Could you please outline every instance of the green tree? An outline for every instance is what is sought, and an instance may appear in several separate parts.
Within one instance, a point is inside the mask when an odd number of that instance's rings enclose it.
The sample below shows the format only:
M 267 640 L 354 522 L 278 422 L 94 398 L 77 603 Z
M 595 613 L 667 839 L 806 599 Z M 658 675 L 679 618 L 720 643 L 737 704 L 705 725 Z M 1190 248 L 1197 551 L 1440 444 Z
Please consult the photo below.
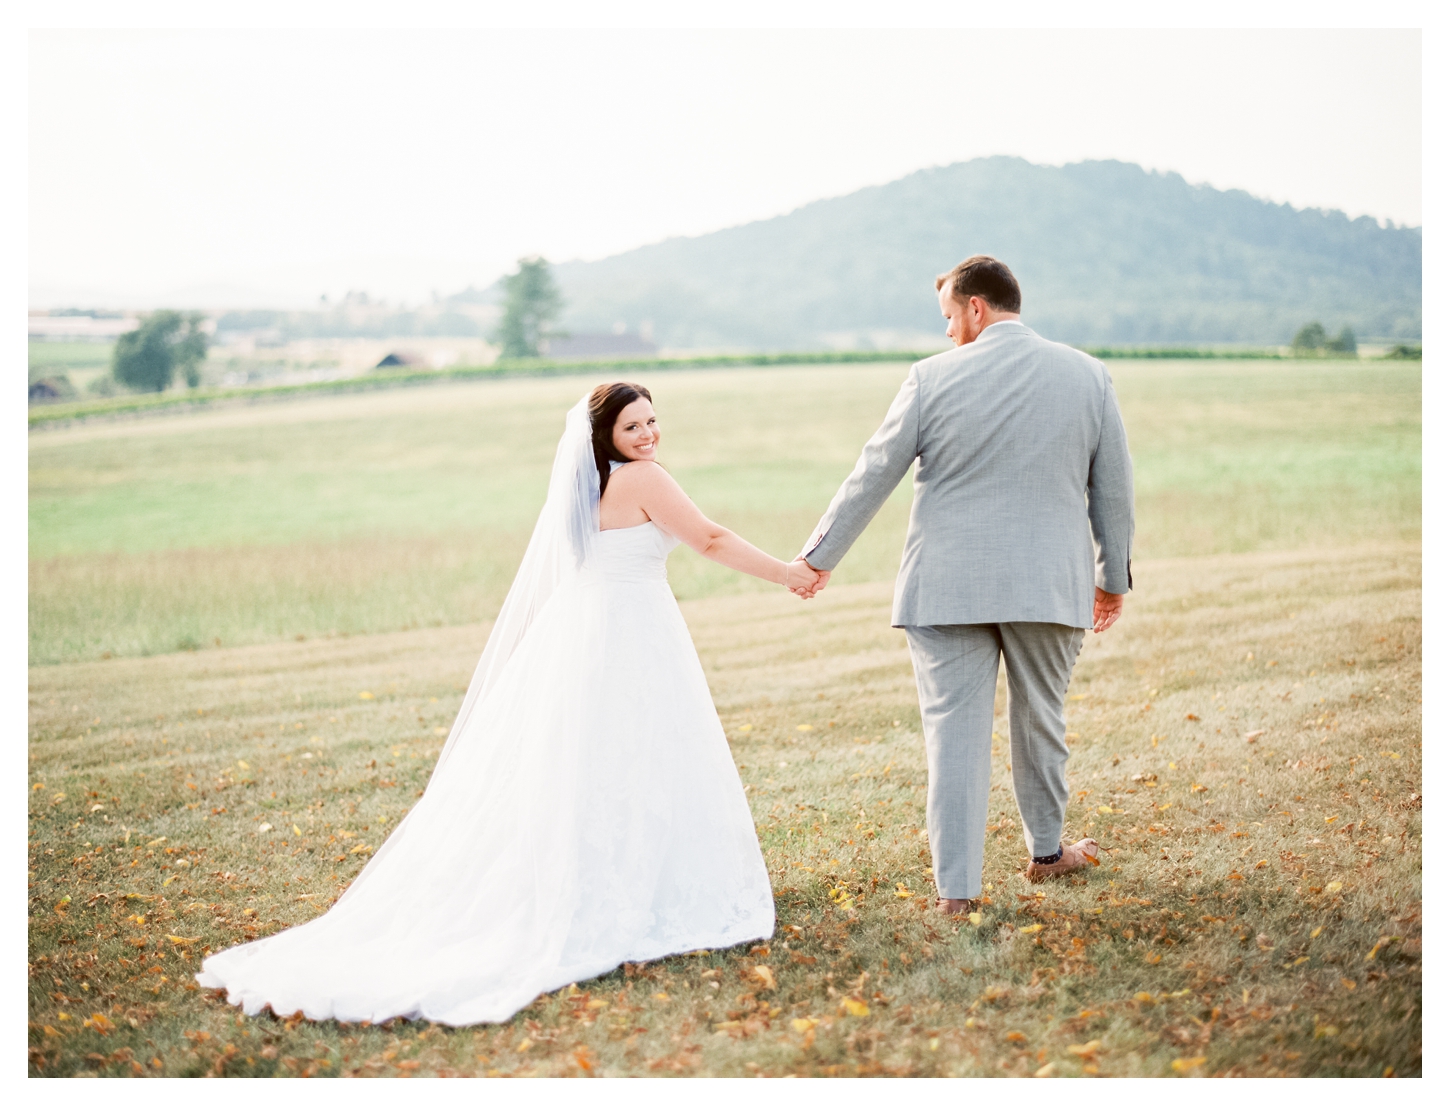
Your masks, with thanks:
M 493 338 L 501 347 L 501 357 L 505 359 L 538 357 L 541 339 L 563 335 L 549 330 L 550 325 L 562 311 L 563 301 L 546 260 L 541 257 L 520 258 L 518 271 L 504 278 L 504 314 Z
M 1344 326 L 1335 338 L 1328 340 L 1325 344 L 1325 350 L 1343 354 L 1357 354 L 1357 341 L 1353 331 L 1349 326 Z
M 1325 329 L 1318 321 L 1305 324 L 1296 334 L 1293 340 L 1292 347 L 1296 355 L 1300 355 L 1318 353 L 1325 348 L 1327 337 Z
M 200 366 L 207 352 L 207 335 L 201 328 L 204 318 L 203 314 L 161 310 L 144 317 L 139 328 L 121 335 L 114 348 L 112 370 L 116 379 L 130 388 L 140 391 L 165 391 L 179 370 L 190 388 L 200 384 Z
M 1397 344 L 1383 355 L 1384 359 L 1397 360 L 1422 360 L 1423 355 L 1421 346 L 1410 346 L 1406 344 Z

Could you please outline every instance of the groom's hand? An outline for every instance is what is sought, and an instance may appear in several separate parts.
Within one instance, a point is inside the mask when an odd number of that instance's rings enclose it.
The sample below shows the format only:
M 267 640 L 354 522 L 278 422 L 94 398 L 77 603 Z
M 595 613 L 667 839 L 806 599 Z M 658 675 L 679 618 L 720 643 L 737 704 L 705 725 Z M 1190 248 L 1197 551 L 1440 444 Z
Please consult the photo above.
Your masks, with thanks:
M 829 580 L 831 573 L 827 571 L 817 570 L 803 558 L 797 558 L 792 566 L 799 566 L 798 570 L 802 579 L 806 581 L 806 586 L 792 589 L 797 595 L 804 599 L 812 598 L 824 588 Z
M 1109 593 L 1100 588 L 1095 588 L 1093 633 L 1103 633 L 1116 622 L 1123 610 L 1125 595 Z

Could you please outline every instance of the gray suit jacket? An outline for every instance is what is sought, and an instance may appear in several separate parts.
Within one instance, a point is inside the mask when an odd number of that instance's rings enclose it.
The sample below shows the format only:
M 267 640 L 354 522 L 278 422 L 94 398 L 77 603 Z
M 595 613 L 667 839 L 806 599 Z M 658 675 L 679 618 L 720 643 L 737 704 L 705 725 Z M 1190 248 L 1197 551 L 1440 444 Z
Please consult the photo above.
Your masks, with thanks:
M 1019 322 L 1004 321 L 988 327 L 974 342 L 915 363 L 881 426 L 834 498 L 803 553 L 814 568 L 833 569 L 916 460 L 910 523 L 893 603 L 893 626 L 945 625 L 1027 621 L 1091 628 L 1094 585 L 1119 595 L 1131 589 L 1130 553 L 1134 527 L 1131 465 L 1125 431 L 1109 375 L 1100 362 L 1072 348 L 1043 339 Z

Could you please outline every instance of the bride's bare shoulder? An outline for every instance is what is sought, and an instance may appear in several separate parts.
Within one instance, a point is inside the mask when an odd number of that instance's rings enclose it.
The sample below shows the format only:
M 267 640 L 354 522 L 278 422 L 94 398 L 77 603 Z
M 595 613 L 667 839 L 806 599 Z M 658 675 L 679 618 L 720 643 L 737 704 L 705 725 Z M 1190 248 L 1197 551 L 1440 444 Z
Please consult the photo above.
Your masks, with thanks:
M 606 497 L 610 502 L 622 505 L 628 503 L 636 504 L 647 510 L 661 509 L 685 495 L 671 475 L 657 463 L 651 460 L 628 462 L 614 470 L 606 490 Z
M 626 462 L 614 470 L 610 477 L 611 486 L 618 480 L 621 487 L 647 487 L 665 484 L 674 485 L 674 480 L 657 462 L 649 460 Z

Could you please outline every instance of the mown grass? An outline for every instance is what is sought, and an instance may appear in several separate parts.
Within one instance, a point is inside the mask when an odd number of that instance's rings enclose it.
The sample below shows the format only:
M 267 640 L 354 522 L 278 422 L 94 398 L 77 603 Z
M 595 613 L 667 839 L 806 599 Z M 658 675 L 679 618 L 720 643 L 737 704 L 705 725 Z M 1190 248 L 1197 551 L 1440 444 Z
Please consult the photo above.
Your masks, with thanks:
M 385 632 L 412 626 L 465 624 L 493 617 L 541 500 L 563 410 L 601 376 L 406 389 L 35 432 L 30 439 L 30 653 L 36 664 L 342 634 Z M 1393 364 L 1146 361 L 1113 363 L 1138 472 L 1138 557 L 1337 545 L 1367 540 L 1416 538 L 1419 528 L 1419 366 Z M 663 457 L 704 510 L 780 556 L 795 553 L 899 386 L 905 365 L 840 365 L 651 375 L 666 434 Z M 889 579 L 895 570 L 909 506 L 909 488 L 902 487 L 841 568 L 839 583 Z M 764 586 L 679 551 L 671 564 L 672 580 L 682 598 L 757 591 Z
M 481 625 L 41 667 L 31 673 L 30 1072 L 44 1075 L 766 1074 L 771 1075 L 1416 1075 L 1420 1070 L 1420 643 L 1418 547 L 1387 545 L 1142 562 L 1127 619 L 1086 646 L 1070 692 L 1072 834 L 1093 833 L 1107 849 L 1103 866 L 1080 879 L 1039 888 L 1027 884 L 1004 743 L 998 743 L 981 924 L 936 917 L 923 829 L 925 773 L 909 665 L 884 584 L 835 585 L 811 605 L 778 594 L 723 596 L 683 604 L 746 784 L 776 892 L 780 926 L 769 944 L 628 967 L 538 1001 L 507 1024 L 458 1030 L 404 1022 L 370 1027 L 243 1017 L 190 979 L 205 952 L 303 921 L 327 907 L 420 792 L 487 630 Z
M 980 924 L 937 918 L 922 827 L 925 773 L 908 660 L 887 611 L 907 496 L 898 494 L 821 598 L 805 605 L 682 554 L 670 566 L 746 784 L 775 888 L 781 927 L 769 944 L 630 967 L 538 1002 L 506 1025 L 462 1030 L 407 1024 L 362 1027 L 244 1018 L 189 980 L 205 951 L 273 931 L 325 909 L 422 789 L 536 510 L 561 410 L 590 380 L 516 382 L 353 397 L 33 435 L 29 1039 L 32 1074 L 1184 1074 L 1412 1075 L 1420 1072 L 1419 368 L 1165 363 L 1114 365 L 1139 471 L 1137 586 L 1124 623 L 1087 644 L 1070 694 L 1072 833 L 1091 832 L 1110 850 L 1102 868 L 1068 884 L 1027 886 L 1003 742 L 996 751 L 987 894 Z M 778 552 L 794 551 L 894 391 L 903 367 L 722 372 L 652 378 L 668 433 L 666 461 L 705 508 Z

